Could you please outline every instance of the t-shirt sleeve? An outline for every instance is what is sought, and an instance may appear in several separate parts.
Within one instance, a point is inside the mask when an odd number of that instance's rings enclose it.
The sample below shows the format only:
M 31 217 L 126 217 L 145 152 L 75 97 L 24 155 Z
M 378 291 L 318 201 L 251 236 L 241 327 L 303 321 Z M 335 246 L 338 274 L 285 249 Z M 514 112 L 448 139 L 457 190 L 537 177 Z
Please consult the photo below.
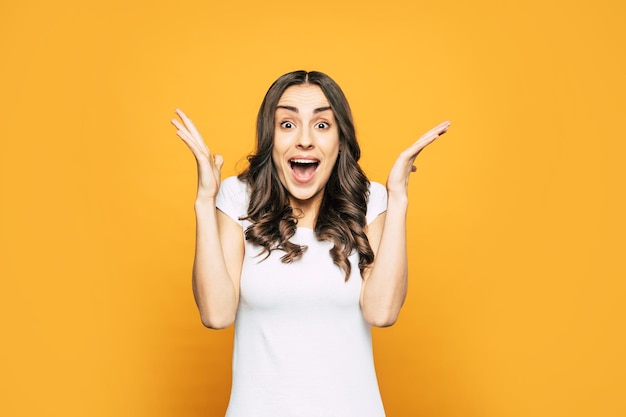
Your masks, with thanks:
M 219 190 L 216 199 L 216 207 L 221 211 L 238 223 L 243 225 L 243 222 L 239 219 L 247 215 L 248 203 L 248 196 L 246 183 L 239 180 L 235 175 L 227 178 L 221 182 Z
M 366 221 L 368 225 L 375 220 L 379 215 L 386 211 L 387 207 L 387 193 L 386 189 L 382 184 L 375 182 L 371 182 L 369 187 L 370 193 L 367 206 Z

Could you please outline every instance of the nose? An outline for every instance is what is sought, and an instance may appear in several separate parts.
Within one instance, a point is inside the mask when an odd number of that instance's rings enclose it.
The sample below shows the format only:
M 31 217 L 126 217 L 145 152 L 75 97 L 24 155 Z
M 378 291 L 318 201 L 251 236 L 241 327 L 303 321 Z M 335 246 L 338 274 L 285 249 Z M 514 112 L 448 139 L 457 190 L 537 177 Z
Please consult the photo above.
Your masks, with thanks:
M 311 133 L 308 128 L 303 128 L 300 133 L 298 137 L 296 147 L 300 149 L 308 150 L 313 148 L 313 139 Z

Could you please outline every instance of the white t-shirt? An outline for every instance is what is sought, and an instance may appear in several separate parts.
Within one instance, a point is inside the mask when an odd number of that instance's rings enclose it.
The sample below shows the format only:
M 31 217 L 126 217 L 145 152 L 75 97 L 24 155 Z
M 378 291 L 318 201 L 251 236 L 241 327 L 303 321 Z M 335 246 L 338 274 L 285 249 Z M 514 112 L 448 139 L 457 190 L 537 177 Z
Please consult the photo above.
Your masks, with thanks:
M 334 264 L 328 252 L 333 243 L 317 241 L 313 229 L 298 227 L 291 241 L 308 247 L 301 258 L 287 265 L 279 260 L 285 252 L 273 251 L 269 257 L 257 256 L 261 248 L 246 241 L 241 278 L 240 297 L 235 323 L 232 390 L 226 417 L 381 417 L 385 415 L 374 368 L 370 327 L 363 318 L 359 302 L 362 280 L 358 266 L 358 253 L 354 252 L 349 258 L 353 269 L 346 283 L 344 271 Z M 246 184 L 231 176 L 222 182 L 217 199 L 217 208 L 242 225 L 242 234 L 251 222 L 238 220 L 247 214 L 249 195 Z M 387 198 L 386 190 L 381 184 L 371 183 L 366 217 L 368 224 L 386 210 Z

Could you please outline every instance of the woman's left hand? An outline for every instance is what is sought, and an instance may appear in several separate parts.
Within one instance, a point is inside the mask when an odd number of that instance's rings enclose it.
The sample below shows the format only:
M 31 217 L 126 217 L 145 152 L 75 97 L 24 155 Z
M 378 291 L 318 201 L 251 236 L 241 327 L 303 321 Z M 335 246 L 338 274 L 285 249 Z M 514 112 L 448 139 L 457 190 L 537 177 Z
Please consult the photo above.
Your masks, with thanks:
M 449 120 L 441 123 L 423 135 L 414 143 L 408 148 L 401 153 L 391 169 L 387 182 L 387 189 L 389 194 L 394 194 L 401 193 L 404 195 L 408 195 L 408 183 L 410 174 L 416 171 L 416 167 L 414 166 L 414 162 L 420 152 L 427 146 L 447 131 L 450 124 Z

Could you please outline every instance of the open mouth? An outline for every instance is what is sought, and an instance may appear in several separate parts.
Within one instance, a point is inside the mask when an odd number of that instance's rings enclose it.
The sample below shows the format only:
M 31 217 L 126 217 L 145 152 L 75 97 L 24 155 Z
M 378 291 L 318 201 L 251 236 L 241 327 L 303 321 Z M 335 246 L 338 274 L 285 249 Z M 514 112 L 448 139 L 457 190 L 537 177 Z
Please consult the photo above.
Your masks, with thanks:
M 292 159 L 288 161 L 295 176 L 300 179 L 307 179 L 313 176 L 318 167 L 320 162 L 318 160 L 310 159 Z

